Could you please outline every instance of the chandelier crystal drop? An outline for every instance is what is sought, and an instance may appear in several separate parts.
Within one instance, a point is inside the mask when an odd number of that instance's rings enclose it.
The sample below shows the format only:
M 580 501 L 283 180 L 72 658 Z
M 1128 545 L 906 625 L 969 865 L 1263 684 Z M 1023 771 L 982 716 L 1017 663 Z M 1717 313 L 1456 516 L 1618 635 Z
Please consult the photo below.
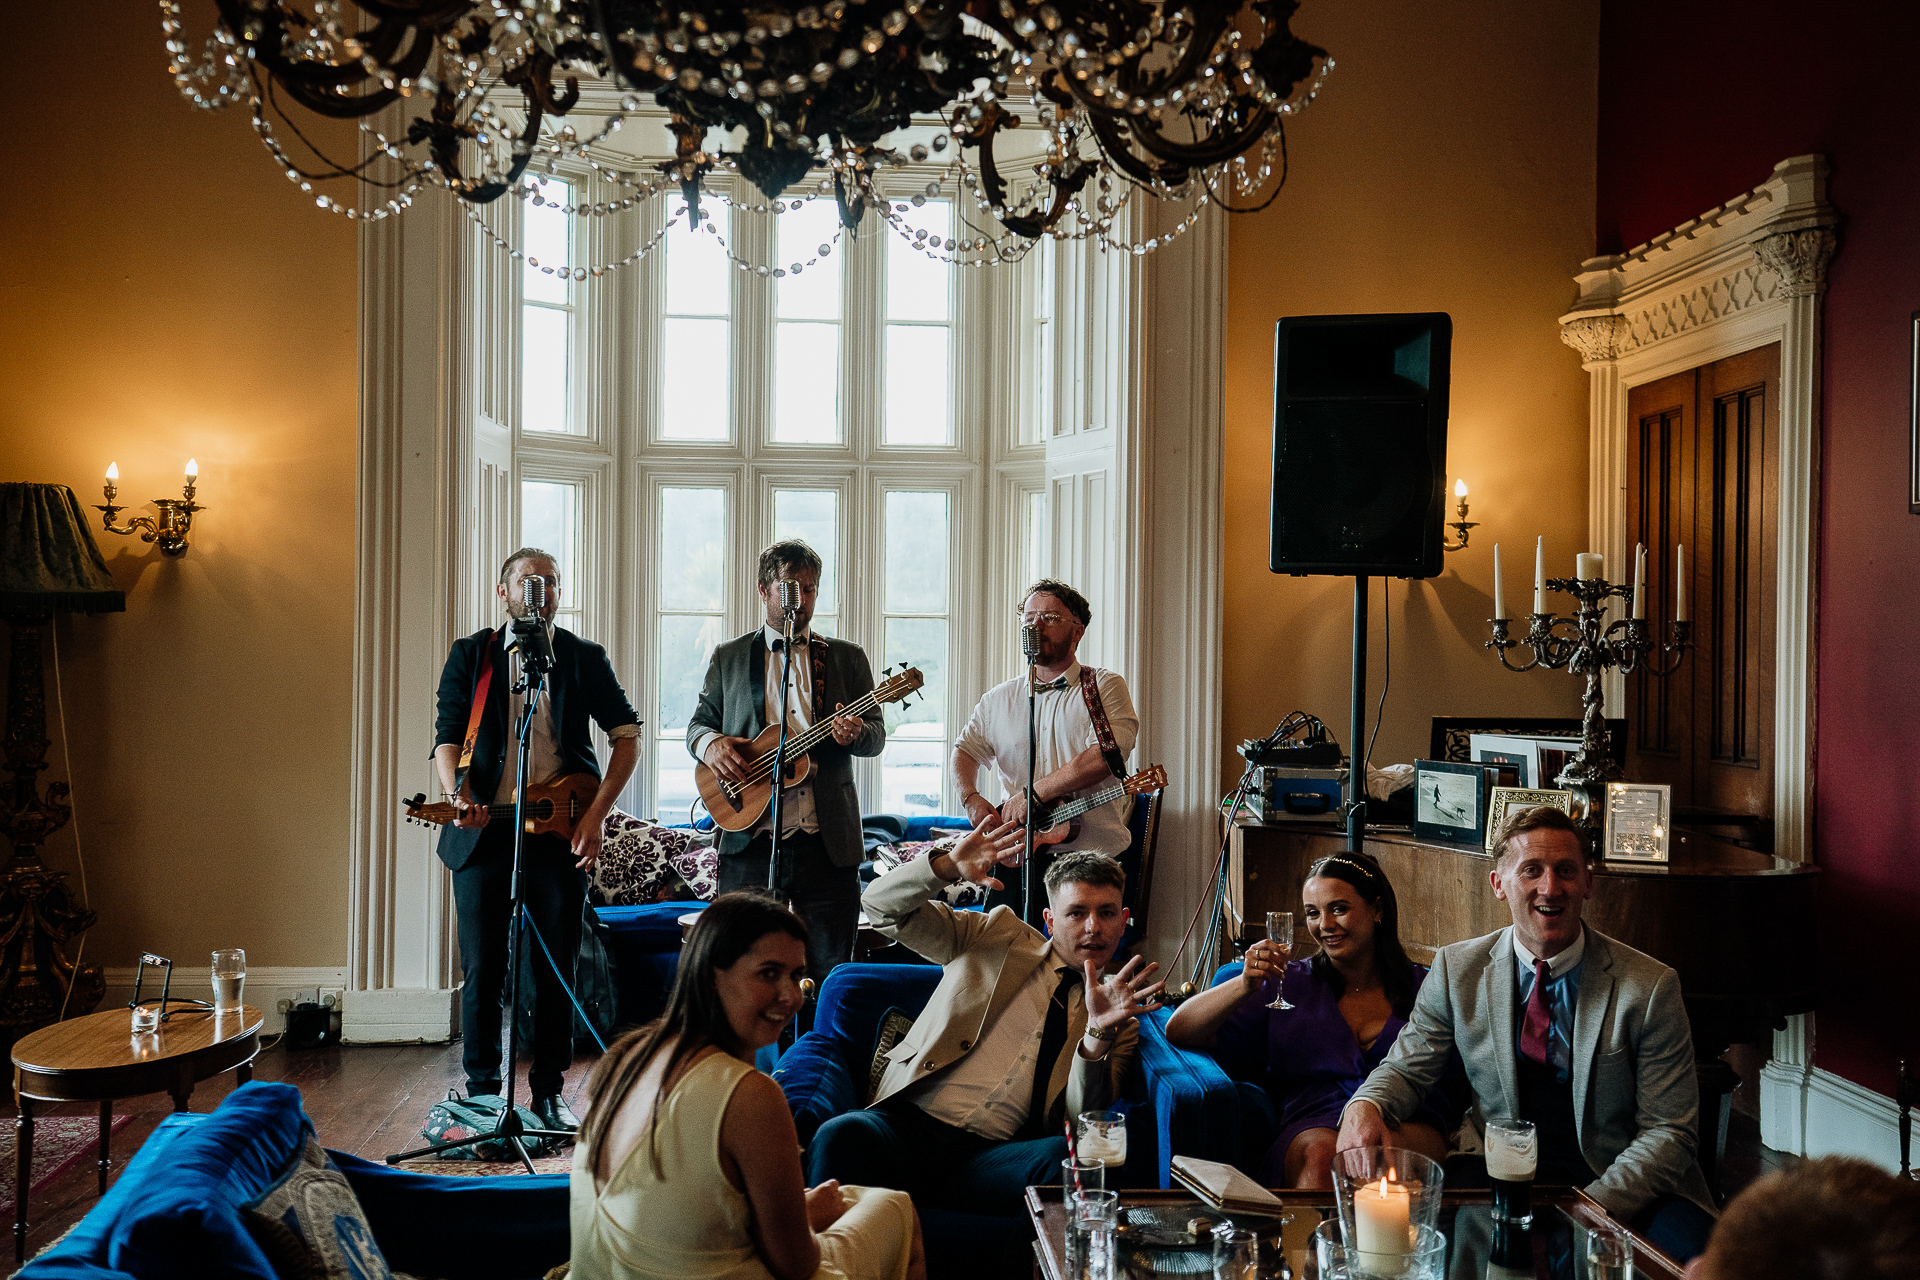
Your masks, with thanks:
M 215 0 L 219 18 L 197 52 L 188 43 L 178 0 L 159 0 L 169 69 L 183 97 L 203 110 L 244 104 L 274 163 L 321 208 L 358 221 L 398 215 L 429 185 L 450 191 L 497 245 L 514 252 L 477 211 L 505 195 L 544 203 L 545 179 L 582 167 L 622 194 L 564 206 L 570 217 L 621 216 L 677 191 L 692 227 L 705 220 L 703 199 L 754 214 L 774 214 L 831 198 L 849 234 L 873 211 L 924 254 L 973 266 L 1019 261 L 1043 235 L 1137 255 L 1165 246 L 1191 227 L 1209 202 L 1236 213 L 1266 207 L 1286 179 L 1285 118 L 1312 102 L 1334 62 L 1289 31 L 1297 0 L 822 0 L 794 5 L 777 0 Z M 615 150 L 607 140 L 648 111 L 649 98 L 673 140 L 672 156 L 649 166 Z M 359 122 L 361 156 L 332 160 L 307 141 L 295 112 Z M 1125 210 L 1137 193 L 1188 207 L 1168 231 L 1135 241 Z M 957 236 L 932 236 L 906 216 L 926 199 L 965 196 Z M 613 87 L 618 109 L 597 108 L 580 130 L 567 120 L 582 103 L 582 77 Z M 641 259 L 662 240 L 657 232 L 617 262 L 557 268 L 589 280 Z M 398 138 L 375 131 L 371 118 L 399 103 L 417 107 Z M 365 193 L 343 198 L 314 191 L 325 180 L 351 180 Z M 729 195 L 712 175 L 737 174 L 758 196 Z M 281 125 L 304 145 L 297 160 L 281 137 Z

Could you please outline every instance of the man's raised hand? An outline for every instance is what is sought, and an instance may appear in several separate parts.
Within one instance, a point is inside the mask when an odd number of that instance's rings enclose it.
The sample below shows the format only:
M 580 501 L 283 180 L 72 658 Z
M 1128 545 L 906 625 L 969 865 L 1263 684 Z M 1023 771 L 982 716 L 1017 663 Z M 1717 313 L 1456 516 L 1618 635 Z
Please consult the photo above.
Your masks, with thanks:
M 1024 843 L 1024 832 L 1019 826 L 999 821 L 989 817 L 983 825 L 967 833 L 946 857 L 950 860 L 952 870 L 960 879 L 992 889 L 999 889 L 1004 886 L 992 873 L 996 865 L 1019 866 Z
M 1102 980 L 1092 961 L 1084 962 L 1084 998 L 1090 1027 L 1105 1031 L 1115 1030 L 1155 1006 L 1155 998 L 1164 988 L 1164 981 L 1148 981 L 1159 966 L 1135 955 L 1115 974 Z

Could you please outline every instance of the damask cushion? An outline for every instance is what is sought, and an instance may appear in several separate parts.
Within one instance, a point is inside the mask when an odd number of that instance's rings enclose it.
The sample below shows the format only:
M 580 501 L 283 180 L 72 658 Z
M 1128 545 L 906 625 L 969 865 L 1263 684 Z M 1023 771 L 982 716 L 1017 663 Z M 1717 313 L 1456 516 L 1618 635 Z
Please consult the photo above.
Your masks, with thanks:
M 702 834 L 687 828 L 665 826 L 612 809 L 605 822 L 603 850 L 593 869 L 594 884 L 608 906 L 635 906 L 690 897 L 711 901 L 717 890 L 718 856 L 710 833 Z
M 249 1207 L 249 1224 L 280 1275 L 288 1280 L 391 1280 L 394 1274 L 388 1267 L 352 1187 L 309 1132 L 299 1155 L 281 1178 Z

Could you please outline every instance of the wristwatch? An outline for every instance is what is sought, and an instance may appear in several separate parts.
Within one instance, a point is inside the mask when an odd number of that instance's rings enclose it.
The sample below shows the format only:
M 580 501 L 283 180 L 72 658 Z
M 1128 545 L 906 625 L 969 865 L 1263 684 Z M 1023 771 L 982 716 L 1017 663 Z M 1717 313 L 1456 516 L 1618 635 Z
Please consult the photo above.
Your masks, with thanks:
M 1089 1024 L 1085 1031 L 1085 1036 L 1098 1042 L 1107 1042 L 1117 1038 L 1118 1030 L 1106 1031 Z

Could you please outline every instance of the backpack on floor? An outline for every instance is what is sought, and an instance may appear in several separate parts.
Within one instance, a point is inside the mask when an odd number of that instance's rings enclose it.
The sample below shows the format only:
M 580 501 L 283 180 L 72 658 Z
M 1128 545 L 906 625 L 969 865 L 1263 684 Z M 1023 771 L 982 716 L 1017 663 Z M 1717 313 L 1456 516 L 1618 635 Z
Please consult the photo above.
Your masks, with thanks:
M 463 1098 L 456 1090 L 450 1090 L 446 1099 L 430 1108 L 422 1135 L 433 1144 L 491 1132 L 497 1127 L 506 1104 L 500 1095 L 477 1095 Z M 441 1152 L 438 1158 L 452 1160 L 510 1161 L 518 1159 L 512 1145 L 503 1139 L 473 1143 Z M 557 1149 L 560 1140 L 528 1135 L 520 1139 L 529 1157 L 540 1157 Z M 545 1127 L 530 1109 L 516 1105 L 515 1111 L 524 1129 L 531 1130 Z

